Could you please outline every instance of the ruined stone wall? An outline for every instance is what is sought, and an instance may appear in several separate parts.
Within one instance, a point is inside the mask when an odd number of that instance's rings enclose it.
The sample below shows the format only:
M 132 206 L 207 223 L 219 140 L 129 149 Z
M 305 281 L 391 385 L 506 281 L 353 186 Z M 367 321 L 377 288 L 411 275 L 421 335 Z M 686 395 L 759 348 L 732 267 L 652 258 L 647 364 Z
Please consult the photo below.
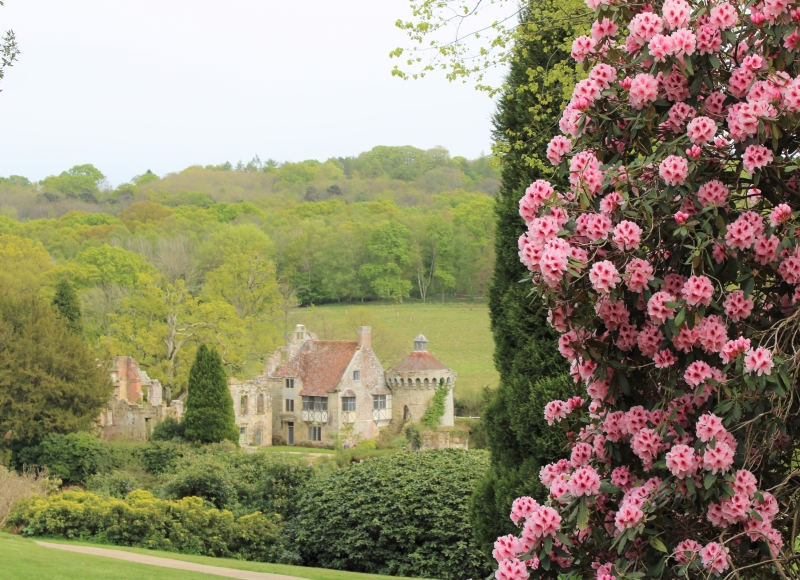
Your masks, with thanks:
M 260 376 L 248 381 L 241 381 L 231 378 L 228 382 L 229 389 L 233 400 L 236 425 L 240 432 L 240 445 L 267 446 L 272 446 L 272 398 L 270 394 L 270 386 L 267 377 Z
M 469 449 L 469 433 L 465 431 L 455 431 L 443 430 L 441 431 L 425 431 L 421 433 L 422 443 L 421 449 L 442 449 L 446 448 L 461 449 Z

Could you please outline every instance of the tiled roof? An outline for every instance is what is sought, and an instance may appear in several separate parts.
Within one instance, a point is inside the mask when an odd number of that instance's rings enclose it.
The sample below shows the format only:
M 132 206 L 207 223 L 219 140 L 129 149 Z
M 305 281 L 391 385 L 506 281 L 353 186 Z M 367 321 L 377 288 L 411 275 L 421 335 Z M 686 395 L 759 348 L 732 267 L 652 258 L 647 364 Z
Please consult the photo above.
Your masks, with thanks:
M 410 354 L 390 370 L 399 372 L 420 371 L 443 370 L 447 370 L 447 368 L 431 354 L 427 351 L 415 351 Z
M 304 343 L 298 354 L 275 372 L 274 377 L 298 378 L 302 381 L 303 387 L 300 396 L 323 396 L 334 391 L 358 348 L 358 343 L 354 341 L 327 341 L 309 340 Z

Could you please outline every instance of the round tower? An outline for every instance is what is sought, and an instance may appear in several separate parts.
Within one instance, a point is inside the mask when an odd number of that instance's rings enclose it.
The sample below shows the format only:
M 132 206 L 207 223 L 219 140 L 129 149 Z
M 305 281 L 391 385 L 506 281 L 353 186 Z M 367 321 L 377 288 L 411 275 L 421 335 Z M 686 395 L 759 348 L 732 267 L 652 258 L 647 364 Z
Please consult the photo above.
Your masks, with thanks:
M 393 395 L 393 419 L 397 424 L 419 421 L 425 413 L 436 390 L 440 388 L 448 388 L 448 393 L 445 403 L 445 412 L 440 422 L 440 426 L 454 426 L 453 390 L 457 373 L 444 365 L 427 350 L 428 340 L 422 333 L 414 338 L 414 350 L 404 359 L 385 373 L 386 383 Z

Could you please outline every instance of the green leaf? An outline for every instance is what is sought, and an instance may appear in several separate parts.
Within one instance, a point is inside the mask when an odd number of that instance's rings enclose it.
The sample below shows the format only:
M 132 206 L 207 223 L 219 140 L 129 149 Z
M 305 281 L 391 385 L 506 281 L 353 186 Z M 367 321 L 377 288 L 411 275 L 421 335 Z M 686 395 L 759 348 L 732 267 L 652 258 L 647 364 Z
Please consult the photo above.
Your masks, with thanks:
M 587 528 L 589 518 L 588 515 L 588 510 L 585 497 L 582 498 L 578 507 L 577 524 L 578 529 L 582 531 Z
M 677 328 L 679 328 L 681 324 L 682 324 L 684 320 L 686 315 L 686 311 L 685 309 L 681 309 L 676 316 L 674 320 L 674 323 Z
M 712 474 L 708 473 L 704 478 L 703 485 L 705 489 L 710 489 L 716 481 L 717 479 L 717 474 Z
M 662 541 L 657 537 L 652 537 L 649 542 L 653 548 L 661 552 L 665 553 L 669 553 L 668 549 Z

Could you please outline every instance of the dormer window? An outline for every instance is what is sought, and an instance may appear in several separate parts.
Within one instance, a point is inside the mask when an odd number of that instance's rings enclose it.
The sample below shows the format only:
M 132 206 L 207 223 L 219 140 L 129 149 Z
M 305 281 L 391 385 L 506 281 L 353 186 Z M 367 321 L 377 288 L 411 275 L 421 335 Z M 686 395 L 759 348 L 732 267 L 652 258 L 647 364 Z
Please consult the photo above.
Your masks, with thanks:
M 292 378 L 287 378 L 285 381 L 285 387 L 288 389 L 293 389 L 294 387 L 294 379 Z
M 360 381 L 360 370 L 354 370 L 353 373 L 353 380 L 356 381 Z

